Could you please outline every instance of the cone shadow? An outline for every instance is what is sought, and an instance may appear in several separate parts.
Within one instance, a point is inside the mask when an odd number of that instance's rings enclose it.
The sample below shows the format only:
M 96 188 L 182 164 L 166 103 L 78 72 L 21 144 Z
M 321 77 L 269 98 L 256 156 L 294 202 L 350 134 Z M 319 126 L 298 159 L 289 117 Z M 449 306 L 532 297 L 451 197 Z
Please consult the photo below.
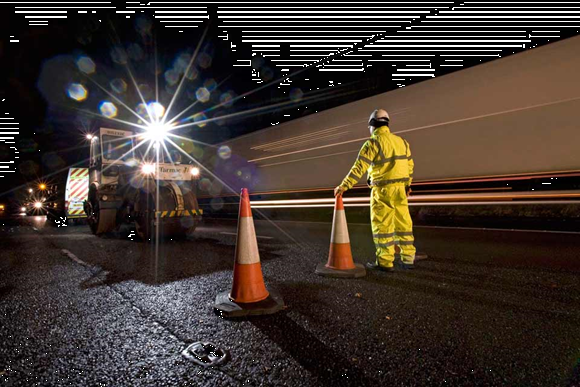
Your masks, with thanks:
M 316 377 L 321 385 L 330 386 L 372 386 L 378 383 L 365 375 L 363 371 L 352 364 L 345 358 L 295 322 L 284 313 L 280 313 L 266 318 L 252 318 L 248 320 L 279 347 L 309 372 Z

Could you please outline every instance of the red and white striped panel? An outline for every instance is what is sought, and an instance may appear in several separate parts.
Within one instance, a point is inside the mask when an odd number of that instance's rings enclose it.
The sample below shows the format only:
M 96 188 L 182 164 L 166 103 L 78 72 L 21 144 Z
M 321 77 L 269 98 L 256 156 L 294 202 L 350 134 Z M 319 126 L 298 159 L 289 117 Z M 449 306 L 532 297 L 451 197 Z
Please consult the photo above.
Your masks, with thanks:
M 83 209 L 83 202 L 88 199 L 89 183 L 89 173 L 88 168 L 71 168 L 67 185 L 67 198 L 66 202 L 67 206 L 67 217 L 79 217 L 86 216 Z
M 77 179 L 88 178 L 89 174 L 89 169 L 87 168 L 71 168 L 69 174 L 69 179 Z
M 89 188 L 88 179 L 74 179 L 69 182 L 68 187 L 68 191 L 67 195 L 69 202 L 73 199 L 79 199 L 86 200 L 88 196 L 88 192 Z

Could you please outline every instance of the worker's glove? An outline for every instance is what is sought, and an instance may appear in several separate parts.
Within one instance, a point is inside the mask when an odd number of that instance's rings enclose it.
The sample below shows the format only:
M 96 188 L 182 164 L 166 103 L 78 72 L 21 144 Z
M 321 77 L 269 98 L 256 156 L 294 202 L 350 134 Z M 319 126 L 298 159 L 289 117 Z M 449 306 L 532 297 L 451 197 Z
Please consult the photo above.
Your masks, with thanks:
M 334 196 L 336 197 L 341 195 L 347 190 L 340 186 L 337 186 L 334 190 Z
M 412 191 L 410 186 L 406 186 L 405 188 L 406 196 L 408 197 Z

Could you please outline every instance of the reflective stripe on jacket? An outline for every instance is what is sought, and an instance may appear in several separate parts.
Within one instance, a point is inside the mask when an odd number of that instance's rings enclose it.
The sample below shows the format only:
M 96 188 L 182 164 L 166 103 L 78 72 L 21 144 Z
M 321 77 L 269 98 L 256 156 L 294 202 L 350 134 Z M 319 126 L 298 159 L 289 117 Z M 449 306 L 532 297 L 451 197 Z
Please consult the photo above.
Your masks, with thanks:
M 351 189 L 367 171 L 373 186 L 384 186 L 394 184 L 403 184 L 408 187 L 411 184 L 413 176 L 414 164 L 411 154 L 410 147 L 407 141 L 396 135 L 391 133 L 387 126 L 383 126 L 375 129 L 371 137 L 363 145 L 352 168 L 340 185 L 345 189 Z

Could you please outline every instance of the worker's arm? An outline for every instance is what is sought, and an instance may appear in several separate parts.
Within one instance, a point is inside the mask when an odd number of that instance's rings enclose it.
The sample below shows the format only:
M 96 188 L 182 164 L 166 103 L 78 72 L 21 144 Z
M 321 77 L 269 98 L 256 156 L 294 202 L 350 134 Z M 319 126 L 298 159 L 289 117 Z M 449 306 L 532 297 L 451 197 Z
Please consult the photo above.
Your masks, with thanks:
M 350 171 L 339 186 L 335 190 L 335 195 L 340 194 L 349 189 L 360 180 L 360 179 L 367 171 L 373 161 L 379 150 L 378 140 L 374 139 L 368 139 L 363 145 Z M 336 193 L 338 189 L 340 192 Z
M 414 162 L 411 154 L 410 147 L 409 143 L 405 140 L 404 139 L 406 146 L 406 155 L 408 159 L 409 179 L 409 181 L 407 187 L 407 195 L 410 193 L 411 189 L 411 184 L 413 179 L 414 167 Z
M 412 158 L 410 147 L 409 143 L 405 140 L 407 150 L 407 154 L 406 155 L 408 159 L 409 177 L 409 187 L 411 184 L 413 179 L 414 167 L 414 162 Z

